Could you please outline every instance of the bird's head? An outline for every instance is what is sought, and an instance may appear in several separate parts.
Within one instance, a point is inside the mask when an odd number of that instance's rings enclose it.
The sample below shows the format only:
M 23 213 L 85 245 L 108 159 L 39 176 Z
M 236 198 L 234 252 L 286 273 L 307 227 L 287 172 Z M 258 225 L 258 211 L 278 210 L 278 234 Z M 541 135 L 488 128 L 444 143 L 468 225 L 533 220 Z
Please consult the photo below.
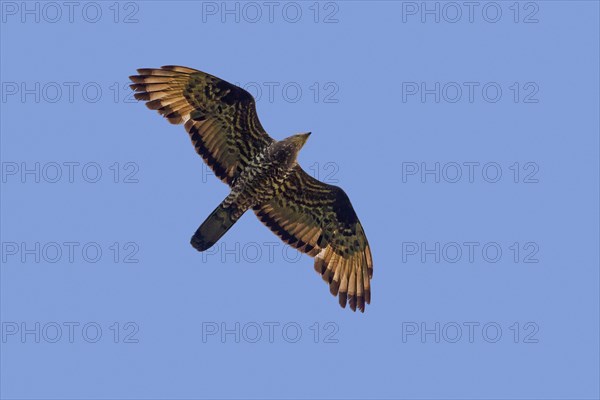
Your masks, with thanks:
M 276 144 L 272 147 L 271 156 L 272 158 L 282 165 L 287 165 L 291 168 L 295 163 L 299 152 L 306 142 L 311 133 L 307 133 L 297 134 L 284 139 L 275 143 Z
M 291 145 L 298 151 L 302 148 L 308 139 L 308 138 L 311 134 L 311 132 L 307 132 L 305 133 L 297 134 L 284 139 L 284 141 Z

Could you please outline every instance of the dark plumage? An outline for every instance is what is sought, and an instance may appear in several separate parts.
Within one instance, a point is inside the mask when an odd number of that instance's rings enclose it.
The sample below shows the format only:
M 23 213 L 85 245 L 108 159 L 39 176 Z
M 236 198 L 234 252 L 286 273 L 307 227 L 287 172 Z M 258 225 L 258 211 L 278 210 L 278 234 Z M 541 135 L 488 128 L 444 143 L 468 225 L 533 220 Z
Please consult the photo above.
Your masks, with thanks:
M 315 258 L 315 269 L 329 285 L 331 294 L 339 296 L 340 305 L 344 308 L 348 302 L 351 309 L 364 311 L 365 303 L 370 303 L 370 282 L 373 270 L 371 252 L 362 226 L 346 194 L 341 188 L 323 183 L 309 176 L 296 162 L 297 155 L 311 133 L 295 135 L 280 141 L 275 141 L 265 132 L 257 116 L 254 99 L 247 91 L 211 75 L 186 67 L 166 66 L 159 69 L 138 69 L 139 75 L 131 76 L 136 99 L 146 101 L 148 108 L 156 110 L 173 124 L 183 123 L 197 152 L 213 170 L 216 175 L 231 187 L 231 192 L 200 226 L 190 242 L 198 251 L 203 251 L 215 244 L 248 209 L 253 209 L 259 219 L 286 243 Z

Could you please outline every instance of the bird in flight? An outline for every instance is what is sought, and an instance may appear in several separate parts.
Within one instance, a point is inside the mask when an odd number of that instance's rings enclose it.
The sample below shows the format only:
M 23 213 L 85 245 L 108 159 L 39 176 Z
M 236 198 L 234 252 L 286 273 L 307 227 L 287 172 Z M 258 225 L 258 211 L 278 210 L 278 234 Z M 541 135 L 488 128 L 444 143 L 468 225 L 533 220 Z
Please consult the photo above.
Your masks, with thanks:
M 191 239 L 191 245 L 199 251 L 205 251 L 215 244 L 247 210 L 252 209 L 261 221 L 285 242 L 315 259 L 314 268 L 328 285 L 332 294 L 339 297 L 339 304 L 345 308 L 347 303 L 354 312 L 357 308 L 363 312 L 371 297 L 370 282 L 373 270 L 372 256 L 364 230 L 346 194 L 341 188 L 321 182 L 308 174 L 297 164 L 297 155 L 311 133 L 298 134 L 278 141 L 267 135 L 258 118 L 254 99 L 250 93 L 219 78 L 194 69 L 178 66 L 164 66 L 158 69 L 138 69 L 138 74 L 130 77 L 136 99 L 145 101 L 148 108 L 156 110 L 172 124 L 183 124 L 197 152 L 219 178 L 230 186 L 231 192 L 200 226 Z

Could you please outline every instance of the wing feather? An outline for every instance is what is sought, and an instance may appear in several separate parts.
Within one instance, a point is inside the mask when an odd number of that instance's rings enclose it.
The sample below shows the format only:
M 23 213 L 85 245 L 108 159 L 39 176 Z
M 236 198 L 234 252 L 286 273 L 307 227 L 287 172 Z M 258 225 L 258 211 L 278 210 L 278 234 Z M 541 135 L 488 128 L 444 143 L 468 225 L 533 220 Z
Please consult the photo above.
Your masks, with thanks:
M 330 292 L 339 297 L 340 306 L 345 307 L 348 302 L 352 310 L 358 309 L 364 312 L 365 304 L 370 304 L 370 282 L 373 266 L 371 252 L 362 226 L 346 194 L 341 188 L 321 182 L 311 177 L 297 165 L 285 183 L 283 192 L 267 203 L 254 208 L 258 218 L 285 242 L 315 258 L 314 268 L 330 286 Z
M 254 157 L 265 149 L 273 140 L 265 131 L 257 116 L 255 101 L 250 93 L 219 78 L 194 69 L 178 66 L 164 66 L 158 69 L 144 68 L 138 70 L 138 75 L 129 77 L 133 83 L 130 87 L 134 90 L 136 99 L 147 101 L 147 107 L 157 111 L 173 124 L 183 124 L 188 133 L 197 152 L 213 170 L 216 176 L 230 185 Z

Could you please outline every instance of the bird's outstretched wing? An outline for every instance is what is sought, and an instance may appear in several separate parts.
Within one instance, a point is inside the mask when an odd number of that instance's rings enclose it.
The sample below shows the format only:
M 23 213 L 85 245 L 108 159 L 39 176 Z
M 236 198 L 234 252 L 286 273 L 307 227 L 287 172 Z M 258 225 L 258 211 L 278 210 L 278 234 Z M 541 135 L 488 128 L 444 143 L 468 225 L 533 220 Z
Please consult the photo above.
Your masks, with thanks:
M 371 253 L 363 228 L 346 194 L 341 188 L 323 183 L 311 177 L 299 166 L 297 166 L 284 183 L 285 188 L 280 194 L 267 203 L 253 208 L 258 218 L 285 242 L 315 258 L 314 268 L 330 286 L 330 291 L 334 296 L 339 294 L 339 303 L 344 308 L 349 301 L 351 309 L 355 311 L 357 307 L 364 312 L 365 302 L 369 305 L 371 294 L 370 285 L 373 269 Z
M 148 108 L 156 110 L 174 124 L 184 124 L 197 152 L 206 162 L 220 179 L 231 185 L 234 180 L 254 157 L 273 141 L 263 128 L 258 118 L 254 99 L 250 93 L 219 78 L 191 68 L 176 66 L 164 66 L 159 69 L 138 69 L 139 75 L 129 77 L 135 83 L 130 86 L 135 92 L 135 99 L 145 100 Z

